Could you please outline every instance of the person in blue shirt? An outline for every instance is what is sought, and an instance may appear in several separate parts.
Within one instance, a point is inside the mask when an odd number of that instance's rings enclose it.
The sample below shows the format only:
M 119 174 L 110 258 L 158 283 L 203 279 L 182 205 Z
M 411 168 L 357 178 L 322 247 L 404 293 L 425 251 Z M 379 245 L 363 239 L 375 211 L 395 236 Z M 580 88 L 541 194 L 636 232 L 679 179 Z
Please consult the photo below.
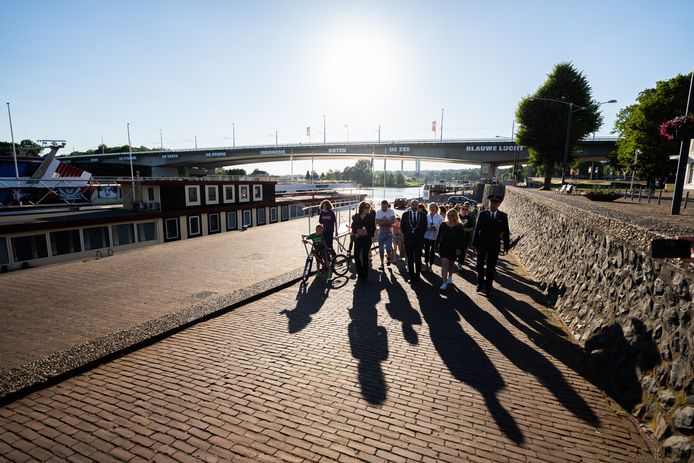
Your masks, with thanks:
M 327 249 L 332 249 L 333 242 L 333 238 L 335 231 L 336 216 L 330 201 L 325 200 L 320 203 L 319 223 L 323 226 L 324 230 L 323 234 L 324 236 L 324 243 Z

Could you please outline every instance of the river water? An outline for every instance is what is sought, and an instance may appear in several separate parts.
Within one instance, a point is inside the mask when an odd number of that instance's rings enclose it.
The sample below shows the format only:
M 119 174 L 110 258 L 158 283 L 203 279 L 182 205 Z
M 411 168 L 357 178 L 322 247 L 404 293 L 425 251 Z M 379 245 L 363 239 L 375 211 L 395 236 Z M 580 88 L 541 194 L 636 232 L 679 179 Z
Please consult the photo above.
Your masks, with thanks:
M 367 200 L 372 201 L 376 204 L 385 199 L 392 203 L 396 197 L 404 197 L 408 199 L 413 198 L 417 198 L 422 196 L 422 187 L 389 188 L 376 187 L 372 190 L 371 188 L 362 188 L 359 192 L 367 194 Z

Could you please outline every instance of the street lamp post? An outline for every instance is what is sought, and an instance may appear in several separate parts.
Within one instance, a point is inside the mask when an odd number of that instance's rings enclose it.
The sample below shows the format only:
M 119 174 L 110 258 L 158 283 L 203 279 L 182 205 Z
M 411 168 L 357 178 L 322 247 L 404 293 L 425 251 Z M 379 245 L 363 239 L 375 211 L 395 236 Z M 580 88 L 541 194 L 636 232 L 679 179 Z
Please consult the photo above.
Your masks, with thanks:
M 565 144 L 562 163 L 562 169 L 561 184 L 564 185 L 568 161 L 568 156 L 570 141 L 570 135 L 572 115 L 575 112 L 589 109 L 589 107 L 584 107 L 576 105 L 572 102 L 568 102 L 549 98 L 536 97 L 532 97 L 529 99 L 536 100 L 554 102 L 564 104 L 568 106 L 567 124 Z M 597 106 L 610 103 L 615 103 L 618 101 L 614 99 L 597 103 Z
M 13 155 L 14 164 L 17 184 L 17 188 L 19 188 L 19 181 L 18 166 L 16 150 L 13 133 L 13 129 L 10 108 L 10 102 L 6 102 L 7 106 L 8 113 L 9 123 L 11 134 L 12 151 Z
M 232 146 L 235 147 L 235 124 L 236 123 L 232 122 Z

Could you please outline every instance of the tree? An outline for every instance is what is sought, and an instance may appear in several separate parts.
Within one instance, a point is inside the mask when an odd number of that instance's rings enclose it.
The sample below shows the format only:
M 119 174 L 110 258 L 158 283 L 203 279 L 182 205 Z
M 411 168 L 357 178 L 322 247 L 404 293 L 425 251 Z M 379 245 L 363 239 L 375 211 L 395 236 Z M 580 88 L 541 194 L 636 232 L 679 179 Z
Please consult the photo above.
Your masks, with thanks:
M 518 124 L 517 143 L 529 147 L 530 163 L 537 167 L 544 167 L 545 176 L 543 189 L 550 189 L 551 178 L 557 164 L 563 162 L 566 139 L 566 134 L 569 110 L 572 110 L 569 137 L 569 165 L 575 158 L 575 152 L 579 142 L 589 134 L 598 130 L 602 123 L 602 117 L 599 112 L 597 102 L 593 100 L 591 88 L 585 75 L 577 70 L 571 63 L 558 63 L 541 86 L 534 94 L 521 99 L 516 112 L 516 120 Z
M 620 110 L 616 118 L 613 133 L 617 133 L 616 151 L 613 161 L 624 170 L 628 170 L 629 166 L 633 165 L 636 150 L 640 151 L 636 165 L 639 176 L 650 181 L 668 176 L 673 165 L 669 162 L 669 156 L 677 153 L 679 142 L 668 140 L 659 134 L 659 126 L 664 121 L 682 115 L 686 106 L 690 81 L 689 77 L 680 74 L 668 80 L 657 82 L 655 88 L 648 88 L 639 93 L 635 104 L 626 107 Z
M 269 173 L 260 169 L 256 168 L 250 175 L 250 176 L 259 177 L 265 176 L 265 177 L 269 176 Z
M 344 169 L 342 177 L 346 180 L 350 180 L 363 185 L 370 185 L 372 181 L 372 168 L 370 160 L 358 160 L 354 166 L 348 167 Z
M 311 179 L 311 174 L 309 170 L 307 170 L 305 177 L 306 181 L 310 181 Z
M 234 176 L 246 176 L 247 174 L 246 170 L 242 168 L 234 168 L 232 169 L 228 169 L 224 171 L 225 175 Z
M 38 144 L 31 140 L 22 140 L 19 144 L 15 143 L 14 145 L 17 156 L 39 156 L 43 148 Z M 5 156 L 13 156 L 12 144 L 11 142 L 0 142 L 0 155 Z

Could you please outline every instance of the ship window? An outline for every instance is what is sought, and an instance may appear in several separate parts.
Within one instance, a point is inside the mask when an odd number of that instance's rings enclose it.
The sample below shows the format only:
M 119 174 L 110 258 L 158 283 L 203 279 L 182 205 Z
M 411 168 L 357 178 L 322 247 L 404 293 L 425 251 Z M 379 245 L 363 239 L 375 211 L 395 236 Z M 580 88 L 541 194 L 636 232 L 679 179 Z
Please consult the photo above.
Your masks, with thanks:
M 8 264 L 9 262 L 9 256 L 6 239 L 3 237 L 1 238 L 0 239 L 0 264 Z
M 87 228 L 83 229 L 83 233 L 85 250 L 91 250 L 109 247 L 110 245 L 109 234 L 107 226 L 97 227 Z
M 15 237 L 11 239 L 14 258 L 15 262 L 19 262 L 48 257 L 46 234 L 37 234 L 39 235 L 34 235 Z
M 197 185 L 188 185 L 185 187 L 186 197 L 186 205 L 190 206 L 201 205 L 200 201 L 199 188 L 201 188 Z
M 256 209 L 256 221 L 257 225 L 264 225 L 266 222 L 266 212 L 265 208 L 260 208 Z
M 169 240 L 179 239 L 179 223 L 178 218 L 166 218 L 165 221 L 165 239 Z
M 281 220 L 284 221 L 289 220 L 289 207 L 285 205 L 283 206 L 281 206 Z
M 249 185 L 239 185 L 239 201 L 242 202 L 247 202 L 250 200 L 249 193 Z
M 256 201 L 262 201 L 263 197 L 262 190 L 262 185 L 253 185 L 253 200 Z
M 217 204 L 219 203 L 218 196 L 218 189 L 217 185 L 207 185 L 205 186 L 206 194 L 206 204 Z
M 244 210 L 243 213 L 243 227 L 251 227 L 252 225 L 252 214 L 250 210 Z
M 231 203 L 235 202 L 235 189 L 234 185 L 224 185 L 223 188 L 224 195 L 224 199 L 223 199 L 225 203 Z
M 216 233 L 220 232 L 220 214 L 218 213 L 213 213 L 208 215 L 208 234 Z
M 270 210 L 270 223 L 274 223 L 277 222 L 277 208 L 275 207 L 271 207 Z
M 227 230 L 233 230 L 237 229 L 237 212 L 235 211 L 230 211 L 232 212 L 227 212 Z
M 201 235 L 200 216 L 188 216 L 188 234 L 190 237 L 197 236 Z
M 156 225 L 154 222 L 147 222 L 145 223 L 141 223 L 137 224 L 138 240 L 139 242 L 152 241 L 157 239 Z
M 147 187 L 147 189 L 148 201 L 151 202 L 155 201 L 155 191 L 154 187 Z
M 53 256 L 68 254 L 72 253 L 81 252 L 81 245 L 80 241 L 79 230 L 75 229 L 76 230 L 70 230 L 54 232 L 50 233 L 51 250 Z
M 135 232 L 133 224 L 120 224 L 112 226 L 112 233 L 114 244 L 114 246 L 119 246 L 124 245 L 131 244 L 135 242 Z

